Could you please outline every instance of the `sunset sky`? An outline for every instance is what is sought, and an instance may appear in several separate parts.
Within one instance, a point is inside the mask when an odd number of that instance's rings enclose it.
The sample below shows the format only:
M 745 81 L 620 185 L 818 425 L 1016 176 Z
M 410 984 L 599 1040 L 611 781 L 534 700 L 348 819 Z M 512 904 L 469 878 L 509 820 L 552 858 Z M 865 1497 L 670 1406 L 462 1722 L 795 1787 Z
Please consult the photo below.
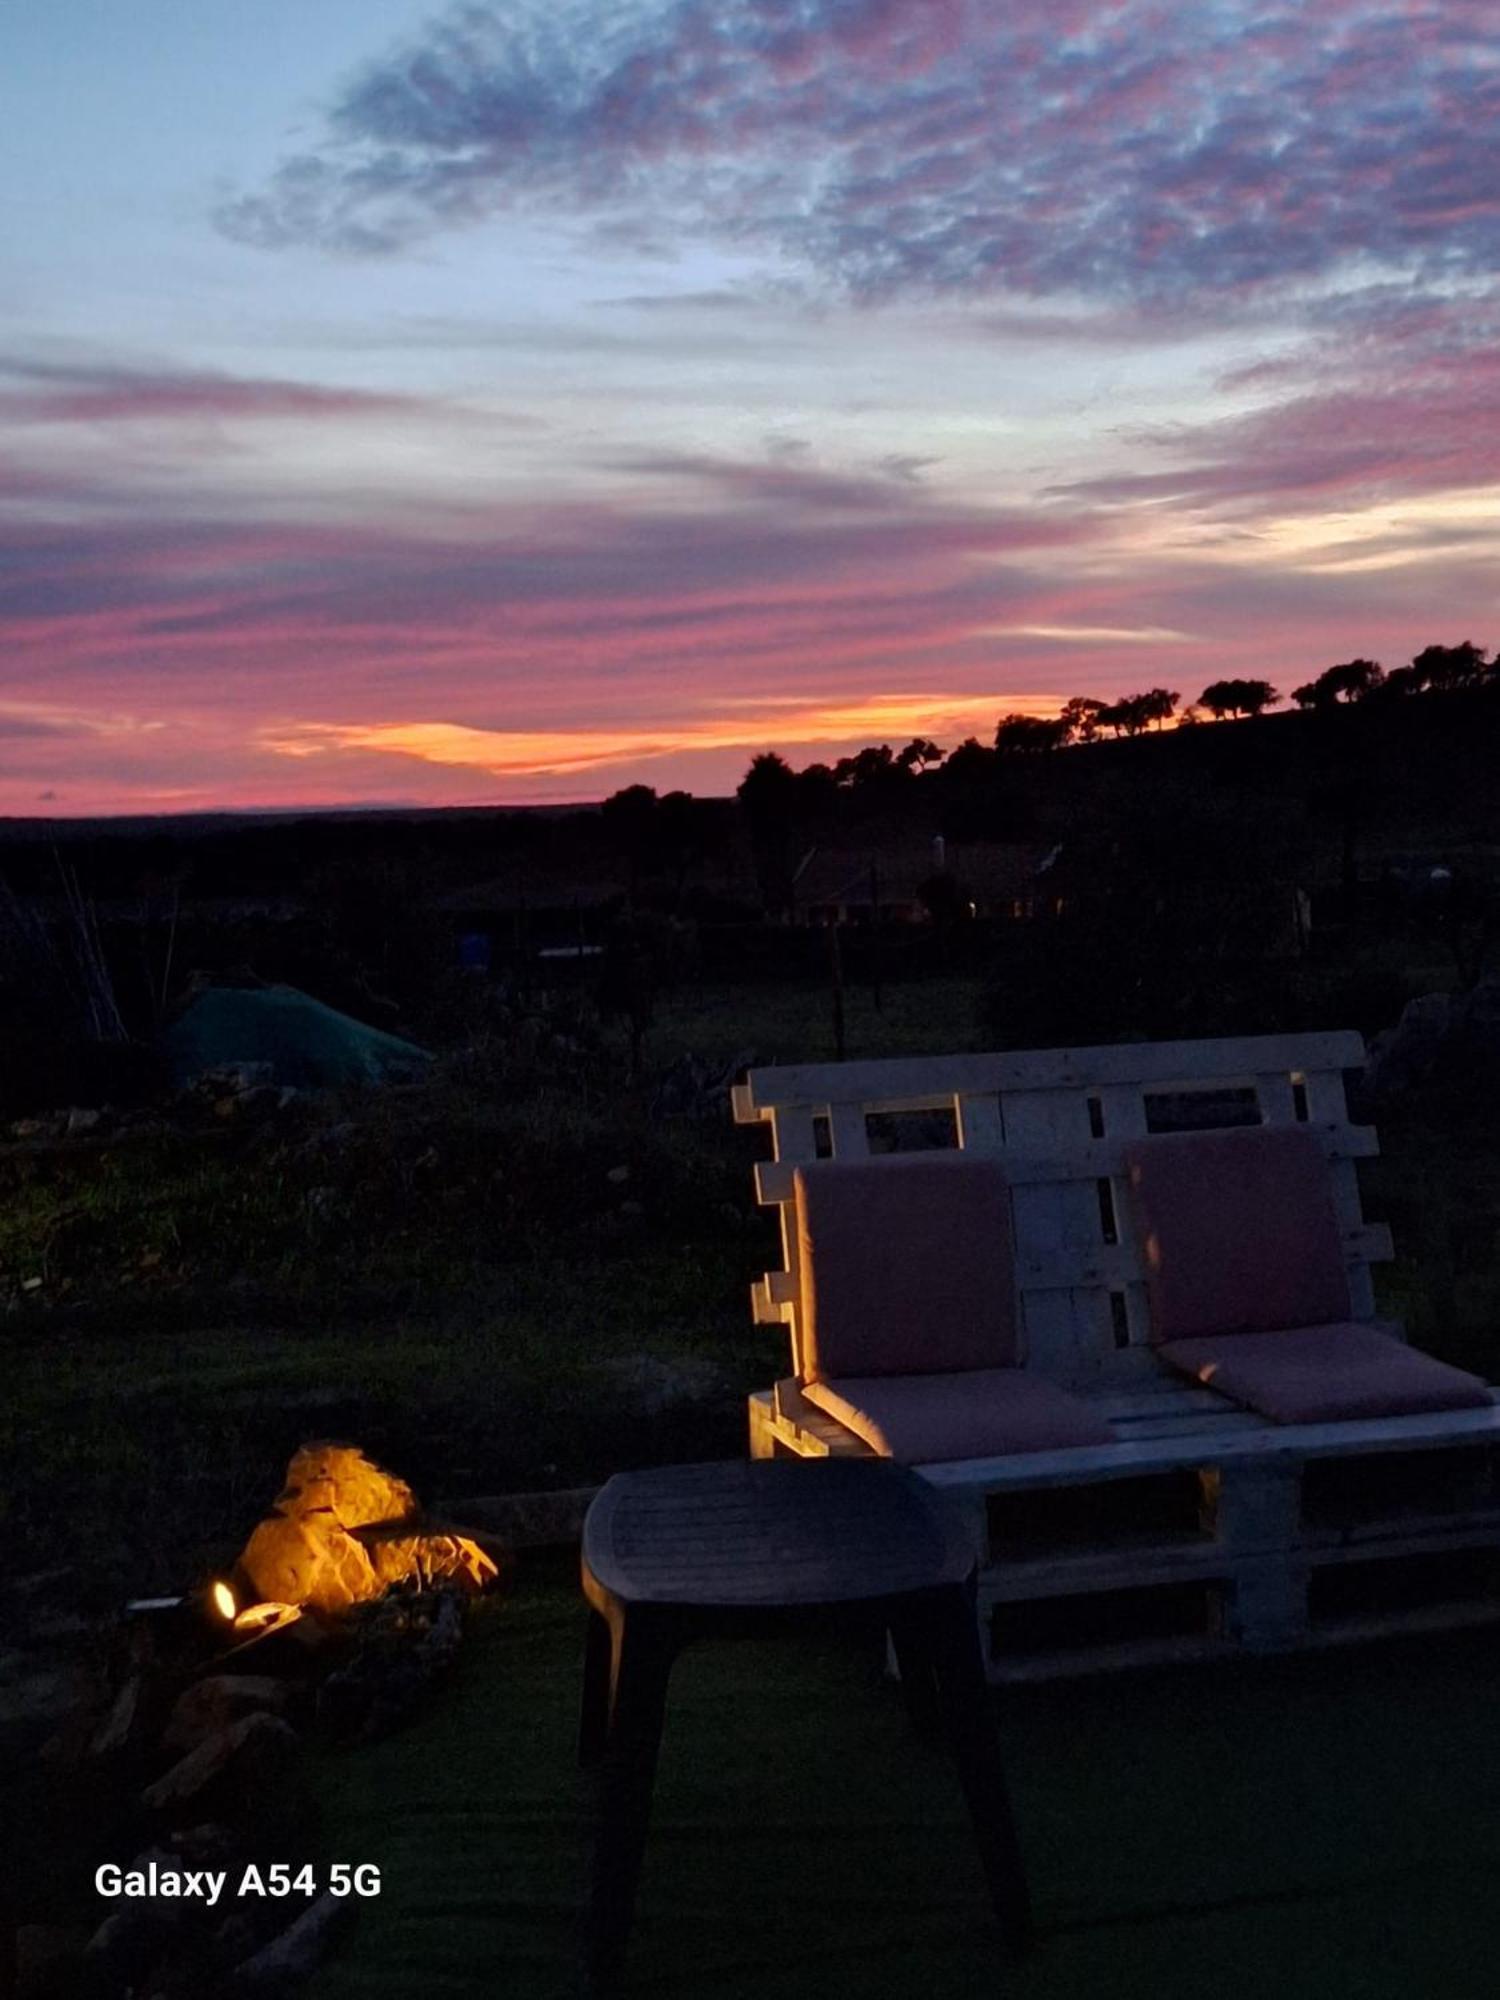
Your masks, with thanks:
M 0 390 L 0 812 L 54 815 L 284 805 L 594 799 L 628 782 L 730 791 L 755 749 L 826 758 L 868 741 L 989 736 L 1001 711 L 1251 672 L 1290 686 L 1353 654 L 1398 664 L 1427 642 L 1500 644 L 1500 15 L 1493 0 L 1181 0 L 509 0 L 436 12 L 410 0 L 54 0 L 7 14 L 0 148 L 5 271 Z

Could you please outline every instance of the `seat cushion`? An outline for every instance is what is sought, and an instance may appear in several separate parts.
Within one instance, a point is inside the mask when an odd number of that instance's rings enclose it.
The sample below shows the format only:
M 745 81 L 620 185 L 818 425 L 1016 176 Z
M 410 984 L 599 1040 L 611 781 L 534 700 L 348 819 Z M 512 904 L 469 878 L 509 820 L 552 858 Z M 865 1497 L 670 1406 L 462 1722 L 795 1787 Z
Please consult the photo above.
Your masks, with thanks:
M 957 1153 L 930 1153 L 845 1163 L 830 1160 L 797 1168 L 794 1180 L 802 1307 L 801 1374 L 808 1379 L 1008 1367 L 1020 1362 L 1008 1187 L 998 1163 Z
M 1168 1342 L 1159 1349 L 1162 1359 L 1223 1395 L 1280 1423 L 1301 1423 L 1377 1417 L 1491 1405 L 1490 1391 L 1479 1378 L 1438 1360 L 1367 1324 L 1344 1322 L 1249 1335 L 1241 1334 Z
M 1166 1136 L 1137 1141 L 1126 1150 L 1126 1166 L 1143 1241 L 1152 1338 L 1163 1342 L 1210 1335 L 1254 1333 L 1349 1320 L 1351 1298 L 1328 1165 L 1317 1137 L 1304 1127 L 1285 1126 Z
M 1112 1429 L 1079 1398 L 1024 1370 L 1005 1368 L 969 1372 L 826 1380 L 805 1384 L 804 1399 L 845 1425 L 880 1455 L 908 1465 L 1113 1443 Z

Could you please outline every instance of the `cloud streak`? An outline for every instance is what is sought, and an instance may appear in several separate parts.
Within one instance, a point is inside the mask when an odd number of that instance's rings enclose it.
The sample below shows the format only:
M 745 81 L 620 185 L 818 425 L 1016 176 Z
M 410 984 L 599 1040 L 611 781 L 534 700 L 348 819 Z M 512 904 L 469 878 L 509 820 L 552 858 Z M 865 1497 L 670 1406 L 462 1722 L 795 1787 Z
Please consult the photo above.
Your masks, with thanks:
M 1379 315 L 1389 302 L 1383 291 L 1373 299 L 1350 303 L 1335 326 L 1294 357 L 1237 371 L 1226 386 L 1271 389 L 1277 396 L 1256 409 L 1200 424 L 1131 433 L 1155 457 L 1178 461 L 1176 466 L 1091 477 L 1060 490 L 1086 502 L 1142 502 L 1235 513 L 1367 505 L 1397 497 L 1490 488 L 1500 479 L 1500 304 L 1481 299 L 1395 308 L 1385 323 Z
M 675 0 L 609 7 L 533 4 L 463 7 L 357 77 L 333 106 L 321 145 L 286 160 L 268 186 L 225 205 L 219 223 L 239 240 L 381 254 L 517 209 L 645 226 L 667 243 L 708 241 L 788 260 L 814 283 L 872 299 L 940 294 L 1066 296 L 1222 311 L 1233 299 L 1320 283 L 1358 261 L 1434 287 L 1500 262 L 1500 153 L 1475 141 L 1500 112 L 1496 16 L 1481 0 L 1325 0 L 1318 10 L 1242 0 L 1012 0 Z
M 23 358 L 0 357 L 0 377 L 23 385 L 0 392 L 0 421 L 9 424 L 105 424 L 191 420 L 293 420 L 304 422 L 328 418 L 364 417 L 432 408 L 422 399 L 403 395 L 282 380 L 233 377 L 194 371 L 152 372 L 119 367 L 51 364 Z

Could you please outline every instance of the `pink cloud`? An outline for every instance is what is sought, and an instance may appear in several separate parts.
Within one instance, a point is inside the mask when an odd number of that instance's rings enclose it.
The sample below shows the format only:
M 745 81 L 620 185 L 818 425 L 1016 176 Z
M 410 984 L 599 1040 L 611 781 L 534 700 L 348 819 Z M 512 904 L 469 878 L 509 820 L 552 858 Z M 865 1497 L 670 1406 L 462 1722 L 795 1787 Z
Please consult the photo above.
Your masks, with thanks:
M 811 279 L 873 300 L 903 295 L 1074 294 L 1221 316 L 1237 303 L 1336 273 L 1357 257 L 1435 283 L 1459 271 L 1488 279 L 1500 255 L 1500 156 L 1474 139 L 1500 98 L 1492 8 L 1392 8 L 1379 0 L 1323 0 L 1316 21 L 1234 0 L 1218 5 L 1119 0 L 997 7 L 963 0 L 809 0 L 795 12 L 757 0 L 668 0 L 661 7 L 569 12 L 565 0 L 543 6 L 467 7 L 438 21 L 410 48 L 363 71 L 335 106 L 325 144 L 287 162 L 267 188 L 226 205 L 220 222 L 241 239 L 380 253 L 525 202 L 529 212 L 649 217 L 658 241 L 711 241 L 791 258 Z
M 305 421 L 432 409 L 422 398 L 282 380 L 231 377 L 190 371 L 151 373 L 120 368 L 67 366 L 0 357 L 0 375 L 25 386 L 0 392 L 0 420 L 10 424 L 37 424 L 167 422 L 185 419 L 252 419 Z
M 1244 512 L 1354 507 L 1399 497 L 1472 490 L 1500 484 L 1500 357 L 1496 310 L 1479 301 L 1420 302 L 1386 311 L 1386 295 L 1379 292 L 1329 309 L 1330 331 L 1295 356 L 1242 370 L 1230 377 L 1228 387 L 1282 389 L 1281 398 L 1253 411 L 1189 426 L 1135 433 L 1154 458 L 1175 459 L 1177 465 L 1089 478 L 1067 489 L 1088 502 L 1140 501 Z

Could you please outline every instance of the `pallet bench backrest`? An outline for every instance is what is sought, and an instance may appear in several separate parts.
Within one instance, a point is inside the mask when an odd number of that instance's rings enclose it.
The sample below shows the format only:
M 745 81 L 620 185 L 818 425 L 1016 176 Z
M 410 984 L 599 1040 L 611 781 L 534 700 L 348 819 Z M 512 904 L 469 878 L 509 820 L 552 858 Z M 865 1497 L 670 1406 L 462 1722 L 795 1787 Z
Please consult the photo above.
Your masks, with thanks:
M 1391 1255 L 1388 1231 L 1362 1218 L 1355 1162 L 1378 1151 L 1374 1132 L 1349 1123 L 1342 1072 L 1364 1064 L 1364 1045 L 1357 1032 L 1327 1033 L 774 1067 L 753 1070 L 733 1094 L 736 1121 L 770 1125 L 775 1157 L 757 1166 L 757 1199 L 780 1210 L 785 1268 L 768 1273 L 752 1290 L 755 1318 L 790 1328 L 795 1372 L 802 1374 L 801 1304 L 792 1172 L 799 1163 L 947 1144 L 1003 1160 L 1010 1181 L 1027 1365 L 1065 1384 L 1123 1378 L 1152 1368 L 1143 1271 L 1124 1180 L 1124 1148 L 1154 1130 L 1247 1123 L 1303 1124 L 1316 1132 L 1327 1154 L 1356 1317 L 1373 1316 L 1370 1264 Z

